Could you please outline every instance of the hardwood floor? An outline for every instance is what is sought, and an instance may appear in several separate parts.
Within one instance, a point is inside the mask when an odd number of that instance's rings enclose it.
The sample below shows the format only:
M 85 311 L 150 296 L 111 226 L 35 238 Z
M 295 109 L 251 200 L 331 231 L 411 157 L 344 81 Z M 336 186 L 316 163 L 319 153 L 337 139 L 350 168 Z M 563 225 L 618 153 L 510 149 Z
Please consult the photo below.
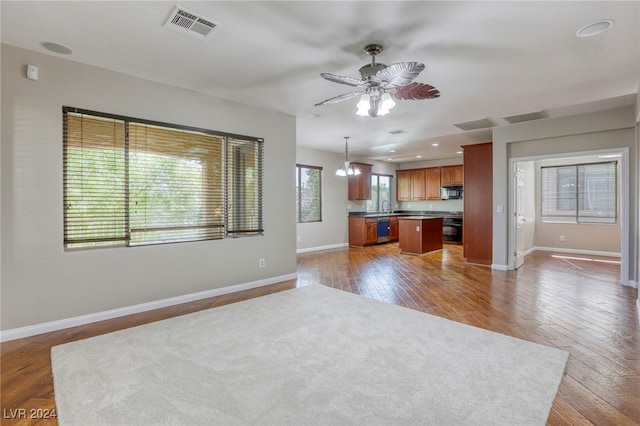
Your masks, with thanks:
M 56 345 L 142 324 L 313 283 L 329 286 L 534 342 L 569 351 L 569 361 L 548 421 L 549 425 L 640 425 L 640 332 L 635 310 L 636 290 L 619 285 L 619 264 L 605 262 L 616 259 L 572 259 L 586 257 L 537 252 L 526 257 L 525 263 L 518 271 L 497 271 L 463 262 L 461 246 L 446 245 L 443 250 L 419 256 L 400 254 L 396 243 L 363 248 L 354 247 L 298 255 L 298 279 L 255 289 L 3 343 L 1 350 L 1 388 L 2 424 L 57 424 L 56 418 L 39 419 L 55 408 L 49 349 Z

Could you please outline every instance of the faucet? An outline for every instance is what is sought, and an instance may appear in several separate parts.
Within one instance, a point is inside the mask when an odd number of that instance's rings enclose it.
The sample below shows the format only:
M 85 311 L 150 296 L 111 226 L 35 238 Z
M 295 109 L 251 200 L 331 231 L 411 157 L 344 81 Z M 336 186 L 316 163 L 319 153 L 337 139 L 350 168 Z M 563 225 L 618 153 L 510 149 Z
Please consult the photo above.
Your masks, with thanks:
M 383 200 L 382 203 L 381 208 L 382 206 L 382 212 L 385 213 L 390 213 L 391 211 L 391 203 L 387 200 Z M 388 207 L 385 211 L 385 202 L 388 206 Z

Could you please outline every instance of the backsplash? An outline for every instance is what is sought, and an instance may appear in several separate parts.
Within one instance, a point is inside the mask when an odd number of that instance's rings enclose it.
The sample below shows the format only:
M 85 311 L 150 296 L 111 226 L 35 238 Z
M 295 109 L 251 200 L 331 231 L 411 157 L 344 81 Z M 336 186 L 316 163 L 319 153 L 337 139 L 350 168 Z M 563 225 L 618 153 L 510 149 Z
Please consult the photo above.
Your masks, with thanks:
M 392 203 L 392 210 L 396 211 L 400 210 L 405 211 L 463 211 L 463 199 L 457 199 L 455 200 L 438 200 L 416 201 L 396 201 Z M 347 212 L 367 212 L 367 201 L 352 201 L 347 202 Z

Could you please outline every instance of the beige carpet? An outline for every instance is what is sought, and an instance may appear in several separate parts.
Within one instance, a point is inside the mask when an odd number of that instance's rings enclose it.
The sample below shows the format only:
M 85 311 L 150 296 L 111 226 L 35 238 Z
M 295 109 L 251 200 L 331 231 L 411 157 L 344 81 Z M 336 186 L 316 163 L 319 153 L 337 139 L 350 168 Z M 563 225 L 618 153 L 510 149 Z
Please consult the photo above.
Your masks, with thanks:
M 565 352 L 329 288 L 313 285 L 79 341 L 52 348 L 52 363 L 59 424 L 64 425 L 429 425 L 545 425 L 569 355 Z

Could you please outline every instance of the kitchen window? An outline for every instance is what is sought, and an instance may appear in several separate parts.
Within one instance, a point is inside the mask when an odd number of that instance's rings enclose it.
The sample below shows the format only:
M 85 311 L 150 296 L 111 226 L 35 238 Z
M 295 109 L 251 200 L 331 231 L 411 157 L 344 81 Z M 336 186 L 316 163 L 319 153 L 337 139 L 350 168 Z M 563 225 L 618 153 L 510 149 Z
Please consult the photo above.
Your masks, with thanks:
M 542 222 L 553 222 L 587 224 L 615 224 L 617 219 L 617 162 L 602 162 L 541 168 Z
M 367 201 L 367 211 L 372 212 L 390 211 L 392 209 L 391 198 L 391 180 L 392 176 L 379 174 L 371 174 L 371 199 Z
M 322 167 L 297 164 L 296 167 L 296 219 L 297 223 L 310 222 L 320 222 L 322 219 L 321 186 L 321 177 Z
M 263 141 L 259 139 L 65 107 L 63 111 L 63 139 L 64 248 L 77 248 L 144 245 L 218 239 L 241 236 L 262 235 L 262 197 Z

